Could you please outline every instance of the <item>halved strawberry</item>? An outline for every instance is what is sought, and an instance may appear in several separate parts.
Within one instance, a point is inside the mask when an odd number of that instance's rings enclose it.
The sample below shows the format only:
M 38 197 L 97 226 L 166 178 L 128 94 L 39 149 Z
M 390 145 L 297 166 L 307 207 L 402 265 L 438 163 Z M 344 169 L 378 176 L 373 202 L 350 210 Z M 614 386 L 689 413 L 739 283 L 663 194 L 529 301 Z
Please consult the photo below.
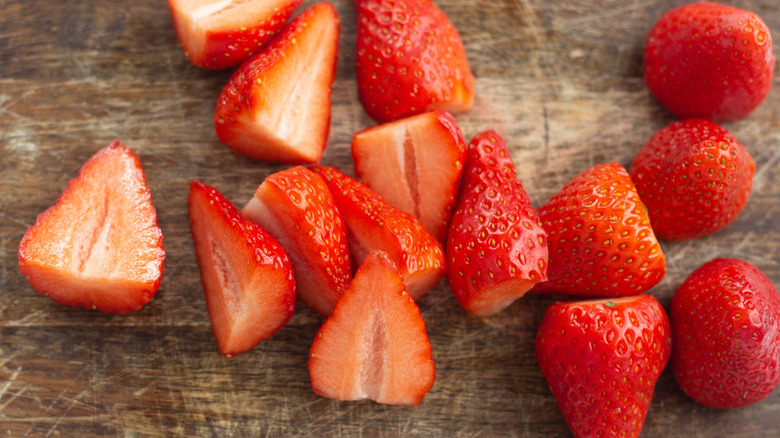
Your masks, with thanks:
M 425 323 L 416 304 L 405 291 L 403 281 L 394 264 L 383 251 L 373 251 L 367 256 L 330 316 L 321 327 L 311 347 L 308 366 L 313 391 L 322 396 L 343 400 L 371 399 L 384 404 L 419 404 L 432 387 L 435 379 L 435 365 Z
M 442 242 L 446 239 L 448 224 L 457 198 L 459 183 L 465 157 L 465 140 L 453 116 L 442 109 L 406 118 L 361 131 L 355 134 L 352 141 L 352 153 L 356 177 L 396 207 L 416 217 L 432 235 Z
M 252 158 L 292 163 L 315 163 L 319 161 L 326 146 L 330 127 L 330 94 L 335 72 L 340 27 L 336 10 L 330 3 L 320 3 L 313 6 L 291 21 L 270 44 L 235 71 L 219 97 L 214 118 L 216 132 L 222 142 L 231 148 Z
M 295 302 L 295 283 L 291 265 L 286 253 L 279 244 L 266 230 L 243 215 L 215 189 L 199 181 L 191 182 L 189 201 L 189 214 L 211 325 L 221 353 L 227 357 L 250 350 L 262 340 L 269 338 L 285 325 L 293 314 Z
M 444 253 L 441 244 L 412 216 L 394 207 L 368 187 L 334 168 L 322 166 L 313 166 L 312 171 L 319 173 L 329 187 L 336 205 L 347 225 L 349 241 L 354 266 L 358 266 L 371 251 L 382 250 L 397 265 L 409 294 L 416 300 L 435 287 L 446 272 Z
M 272 37 L 276 35 L 303 0 L 169 0 L 169 7 L 175 27 L 186 56 L 196 66 L 211 69 L 226 69 L 240 64 L 268 42 Z
M 158 226 L 156 212 L 139 158 L 127 147 L 115 140 L 85 162 L 77 177 L 71 180 L 55 204 L 39 215 L 35 224 L 28 229 L 21 241 L 19 249 L 19 267 L 35 290 L 62 304 L 97 309 L 104 312 L 123 314 L 138 310 L 153 297 L 160 285 L 164 256 L 161 231 Z
M 265 228 L 282 244 L 291 259 L 297 285 L 298 296 L 308 305 L 323 315 L 329 315 L 351 278 L 351 267 L 346 226 L 326 185 L 319 176 L 303 167 L 295 167 L 271 175 L 258 187 L 253 198 L 243 208 L 242 213 Z

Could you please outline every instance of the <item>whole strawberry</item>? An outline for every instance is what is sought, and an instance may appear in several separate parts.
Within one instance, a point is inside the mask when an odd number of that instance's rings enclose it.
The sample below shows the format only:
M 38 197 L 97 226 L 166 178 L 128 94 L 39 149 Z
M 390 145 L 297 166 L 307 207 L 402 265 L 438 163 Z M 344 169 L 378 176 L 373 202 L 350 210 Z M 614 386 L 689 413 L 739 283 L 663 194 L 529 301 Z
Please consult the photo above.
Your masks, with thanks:
M 675 377 L 685 393 L 699 402 L 713 408 L 737 408 L 757 402 L 770 394 L 780 381 L 780 294 L 759 268 L 740 260 L 719 258 L 705 264 L 693 272 L 682 284 L 672 299 L 671 316 L 675 344 L 673 349 L 672 364 Z
M 675 8 L 663 15 L 650 32 L 646 42 L 644 68 L 645 80 L 651 91 L 666 108 L 680 118 L 698 117 L 723 122 L 738 120 L 746 116 L 756 108 L 768 94 L 773 76 L 774 59 L 769 29 L 759 17 L 751 12 L 724 5 L 706 2 L 701 2 Z
M 668 361 L 671 353 L 670 320 L 656 299 L 647 294 L 616 299 L 572 302 L 557 302 L 548 307 L 536 336 L 536 351 L 541 369 L 549 385 L 557 404 L 575 437 L 635 437 L 640 434 L 652 397 L 657 379 Z
M 631 176 L 647 209 L 653 229 L 659 237 L 673 241 L 690 239 L 715 233 L 725 227 L 735 219 L 745 206 L 750 195 L 755 167 L 753 159 L 745 149 L 727 130 L 712 122 L 701 118 L 676 122 L 654 134 L 635 158 L 630 170 Z

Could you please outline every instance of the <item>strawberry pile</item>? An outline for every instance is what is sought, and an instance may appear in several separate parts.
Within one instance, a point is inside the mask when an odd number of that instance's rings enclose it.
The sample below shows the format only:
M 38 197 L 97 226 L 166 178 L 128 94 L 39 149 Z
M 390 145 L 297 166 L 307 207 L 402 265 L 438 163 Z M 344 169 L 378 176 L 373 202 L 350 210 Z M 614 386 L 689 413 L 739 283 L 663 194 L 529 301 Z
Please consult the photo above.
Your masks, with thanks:
M 497 314 L 527 293 L 572 295 L 580 300 L 551 303 L 536 335 L 536 352 L 542 372 L 574 436 L 638 436 L 658 378 L 671 356 L 674 374 L 685 393 L 709 407 L 734 408 L 762 400 L 780 381 L 780 294 L 757 267 L 736 259 L 715 259 L 691 274 L 672 299 L 671 322 L 661 304 L 647 292 L 665 276 L 667 262 L 658 239 L 685 240 L 717 233 L 734 221 L 748 201 L 756 166 L 748 150 L 717 122 L 746 117 L 768 94 L 773 62 L 770 32 L 756 15 L 730 7 L 701 2 L 672 10 L 661 18 L 646 40 L 645 77 L 651 92 L 674 114 L 684 118 L 657 132 L 637 154 L 629 170 L 619 163 L 598 164 L 578 173 L 537 211 L 518 176 L 505 139 L 488 129 L 466 142 L 453 114 L 472 109 L 475 83 L 457 30 L 430 0 L 357 0 L 357 86 L 364 110 L 381 124 L 354 133 L 351 148 L 356 178 L 319 163 L 328 143 L 331 95 L 341 30 L 337 11 L 329 2 L 315 4 L 287 23 L 302 1 L 169 0 L 173 21 L 188 59 L 196 66 L 212 69 L 236 68 L 215 104 L 214 126 L 221 143 L 251 158 L 311 166 L 291 167 L 268 176 L 240 211 L 214 188 L 195 180 L 190 186 L 189 217 L 209 316 L 219 351 L 227 357 L 248 351 L 281 329 L 294 314 L 296 297 L 326 318 L 311 345 L 308 366 L 314 393 L 341 400 L 370 399 L 387 404 L 419 404 L 433 387 L 436 369 L 425 322 L 416 302 L 446 278 L 454 297 L 467 312 L 483 318 Z M 89 160 L 53 207 L 42 213 L 20 242 L 19 267 L 34 288 L 58 302 L 116 313 L 138 311 L 159 288 L 163 261 L 162 236 L 138 157 L 116 140 Z M 716 64 L 729 64 L 728 77 Z

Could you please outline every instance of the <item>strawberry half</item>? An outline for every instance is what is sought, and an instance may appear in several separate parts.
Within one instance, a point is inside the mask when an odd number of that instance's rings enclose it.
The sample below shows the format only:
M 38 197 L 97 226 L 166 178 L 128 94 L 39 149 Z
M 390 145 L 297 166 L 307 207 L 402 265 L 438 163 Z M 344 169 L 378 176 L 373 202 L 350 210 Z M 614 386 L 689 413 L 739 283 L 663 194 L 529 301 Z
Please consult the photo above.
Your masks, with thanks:
M 656 132 L 635 158 L 630 170 L 631 176 L 646 207 L 654 231 L 659 237 L 669 240 L 685 240 L 712 234 L 724 228 L 736 218 L 747 203 L 752 187 L 755 164 L 749 153 L 727 130 L 712 122 L 702 119 L 691 119 L 674 123 Z
M 686 394 L 702 404 L 715 408 L 738 408 L 758 402 L 768 396 L 780 382 L 780 294 L 763 272 L 749 263 L 735 259 L 715 259 L 695 270 L 683 283 L 673 297 L 671 307 L 672 327 L 675 341 L 672 359 L 672 366 L 676 380 Z
M 474 137 L 468 146 L 462 189 L 449 231 L 446 249 L 447 269 L 447 278 L 453 292 L 463 307 L 472 314 L 479 316 L 492 316 L 508 306 L 539 282 L 548 280 L 546 274 L 548 255 L 545 231 L 540 224 L 539 216 L 530 204 L 530 200 L 517 176 L 515 167 L 504 140 L 493 131 L 486 131 Z
M 364 107 L 369 115 L 381 122 L 385 122 L 434 109 L 444 109 L 454 113 L 467 112 L 472 108 L 474 97 L 474 82 L 459 34 L 443 12 L 429 0 L 355 0 L 358 24 L 356 48 L 358 90 Z
M 163 236 L 157 224 L 157 215 L 139 158 L 129 148 L 115 140 L 84 163 L 77 177 L 71 180 L 54 205 L 39 215 L 34 225 L 28 228 L 19 245 L 19 268 L 35 290 L 62 304 L 89 308 L 111 313 L 122 314 L 138 310 L 151 299 L 159 288 L 165 255 L 162 242 Z
M 301 0 L 169 0 L 169 7 L 174 25 L 185 53 L 191 63 L 199 67 L 211 69 L 226 69 L 240 64 L 266 44 L 269 40 L 275 36 L 300 4 Z
M 274 40 L 235 71 L 219 97 L 214 118 L 216 133 L 222 142 L 238 152 L 253 158 L 290 163 L 314 163 L 319 161 L 326 146 L 330 127 L 330 95 L 335 72 L 340 27 L 336 10 L 330 3 L 319 3 L 305 11 L 288 24 Z
M 312 170 L 322 176 L 329 188 L 348 229 L 349 243 L 354 265 L 358 266 L 371 251 L 382 250 L 397 265 L 409 294 L 416 300 L 435 287 L 445 274 L 445 259 L 441 244 L 412 216 L 392 206 L 375 192 L 363 184 L 331 167 L 313 166 Z
M 191 183 L 189 201 L 189 214 L 211 325 L 221 353 L 227 357 L 250 350 L 262 340 L 269 338 L 283 327 L 293 315 L 295 300 L 295 283 L 291 265 L 286 253 L 275 239 L 264 229 L 244 216 L 215 189 L 199 181 Z
M 364 183 L 383 197 L 391 204 L 417 218 L 431 234 L 441 242 L 445 241 L 449 222 L 458 194 L 459 182 L 465 157 L 465 144 L 462 133 L 452 115 L 441 109 L 406 118 L 361 131 L 355 134 L 352 141 L 352 154 L 356 176 Z
M 639 294 L 658 283 L 665 274 L 665 257 L 651 227 L 648 217 L 634 185 L 625 169 L 617 162 L 595 166 L 576 176 L 545 204 L 538 210 L 543 226 L 547 232 L 549 253 L 548 282 L 540 284 L 537 289 L 542 292 L 559 292 L 572 295 L 613 297 Z
M 319 176 L 303 167 L 295 167 L 271 175 L 258 187 L 253 198 L 242 208 L 242 213 L 268 230 L 285 248 L 291 260 L 297 285 L 298 296 L 308 305 L 323 315 L 329 315 L 351 278 L 351 265 L 346 226 L 326 185 Z
M 575 437 L 637 437 L 640 433 L 652 398 L 657 380 L 669 360 L 672 348 L 671 330 L 668 317 L 656 299 L 649 294 L 608 300 L 601 300 L 557 302 L 548 307 L 536 335 L 536 351 L 540 366 L 559 408 Z
M 420 404 L 433 385 L 435 378 L 435 365 L 425 323 L 416 304 L 404 288 L 404 283 L 394 264 L 383 251 L 373 251 L 367 256 L 330 316 L 321 327 L 311 347 L 308 366 L 313 391 L 320 395 L 341 400 L 371 399 L 384 404 Z

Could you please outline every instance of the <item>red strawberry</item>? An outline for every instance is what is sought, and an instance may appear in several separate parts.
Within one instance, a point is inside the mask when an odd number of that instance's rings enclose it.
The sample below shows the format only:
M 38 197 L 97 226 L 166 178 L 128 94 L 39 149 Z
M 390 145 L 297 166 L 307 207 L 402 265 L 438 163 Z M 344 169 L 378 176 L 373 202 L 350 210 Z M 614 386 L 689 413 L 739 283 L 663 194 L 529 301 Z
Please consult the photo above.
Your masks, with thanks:
M 419 404 L 432 387 L 435 379 L 435 366 L 425 324 L 418 308 L 404 288 L 404 283 L 394 264 L 383 251 L 373 251 L 367 256 L 330 316 L 321 327 L 311 347 L 308 367 L 313 391 L 322 396 L 343 400 L 371 399 L 384 404 Z
M 367 112 L 381 123 L 433 109 L 444 109 L 454 113 L 469 111 L 473 105 L 474 93 L 474 82 L 459 34 L 443 12 L 429 0 L 355 0 L 358 24 L 356 48 L 357 78 L 360 97 Z
M 448 242 L 446 247 L 447 275 L 450 286 L 458 300 L 467 311 L 478 316 L 490 316 L 504 309 L 539 282 L 548 280 L 546 274 L 548 255 L 545 231 L 540 224 L 539 216 L 530 204 L 530 200 L 516 176 L 516 169 L 505 143 L 493 130 L 476 135 L 470 142 L 466 160 L 462 190 L 448 235 Z
M 667 109 L 680 118 L 706 118 L 721 122 L 733 121 L 745 117 L 761 103 L 769 92 L 773 76 L 774 60 L 771 37 L 768 28 L 758 16 L 750 12 L 729 6 L 706 2 L 690 4 L 673 9 L 662 16 L 649 33 L 646 43 L 644 72 L 646 83 L 656 97 Z
M 703 119 L 690 119 L 674 123 L 656 133 L 634 159 L 630 172 L 642 200 L 646 205 L 653 229 L 659 237 L 669 240 L 685 240 L 715 233 L 733 221 L 745 206 L 751 191 L 755 165 L 751 156 L 739 142 L 730 135 L 728 131 L 714 123 Z
M 445 260 L 441 244 L 426 231 L 420 222 L 410 215 L 394 207 L 368 187 L 331 167 L 313 166 L 312 170 L 320 174 L 330 189 L 334 200 L 347 225 L 349 236 L 349 242 L 354 264 L 359 265 L 372 250 L 382 250 L 397 265 L 408 292 L 416 301 L 436 286 L 445 273 Z
M 765 275 L 755 266 L 737 259 L 715 259 L 695 270 L 682 284 L 672 299 L 671 314 L 673 333 L 675 340 L 672 359 L 674 375 L 684 392 L 697 401 L 713 408 L 737 408 L 758 402 L 770 394 L 780 381 L 780 294 Z
M 348 284 L 351 277 L 351 267 L 346 226 L 326 185 L 320 177 L 303 167 L 295 167 L 271 175 L 258 187 L 253 198 L 243 208 L 242 213 L 268 230 L 285 248 L 291 260 L 294 271 L 298 296 L 313 309 L 326 316 L 330 314 L 340 295 Z
M 276 35 L 288 19 L 302 2 L 301 0 L 169 0 L 169 6 L 175 27 L 186 56 L 195 66 L 212 69 L 226 69 L 240 64 L 266 44 L 272 37 Z
M 446 239 L 448 224 L 456 201 L 465 154 L 465 143 L 462 134 L 453 116 L 441 109 L 410 117 L 361 131 L 353 136 L 352 151 L 356 176 L 394 206 L 416 217 L 432 235 L 442 242 Z
M 549 258 L 548 274 L 549 282 L 540 284 L 539 291 L 560 292 L 572 295 L 613 297 L 639 294 L 659 282 L 665 274 L 665 257 L 657 241 L 635 187 L 628 174 L 622 166 L 616 163 L 595 166 L 576 176 L 544 205 L 538 209 L 542 224 L 548 234 Z
M 314 163 L 319 161 L 327 144 L 330 124 L 330 95 L 336 67 L 339 26 L 337 11 L 330 3 L 319 3 L 305 11 L 288 24 L 275 39 L 259 53 L 251 58 L 235 71 L 219 97 L 214 118 L 216 132 L 222 142 L 231 148 L 252 158 L 292 163 Z
M 291 265 L 286 253 L 275 239 L 263 228 L 242 215 L 236 208 L 215 189 L 198 181 L 191 183 L 189 201 L 189 216 L 212 328 L 221 353 L 227 357 L 250 350 L 262 340 L 269 338 L 284 326 L 293 314 L 295 301 L 295 283 Z
M 21 241 L 19 249 L 19 267 L 35 290 L 62 304 L 89 308 L 111 313 L 122 314 L 138 310 L 151 299 L 159 288 L 163 267 L 164 254 L 161 231 L 157 224 L 157 215 L 139 158 L 127 147 L 115 140 L 86 161 L 76 178 L 71 180 L 55 204 L 39 215 L 35 224 L 28 229 Z
M 649 294 L 608 300 L 600 300 L 557 302 L 548 307 L 536 335 L 536 351 L 540 366 L 557 404 L 575 437 L 636 437 L 640 434 L 652 397 L 657 379 L 668 362 L 672 350 L 669 319 L 658 301 Z

